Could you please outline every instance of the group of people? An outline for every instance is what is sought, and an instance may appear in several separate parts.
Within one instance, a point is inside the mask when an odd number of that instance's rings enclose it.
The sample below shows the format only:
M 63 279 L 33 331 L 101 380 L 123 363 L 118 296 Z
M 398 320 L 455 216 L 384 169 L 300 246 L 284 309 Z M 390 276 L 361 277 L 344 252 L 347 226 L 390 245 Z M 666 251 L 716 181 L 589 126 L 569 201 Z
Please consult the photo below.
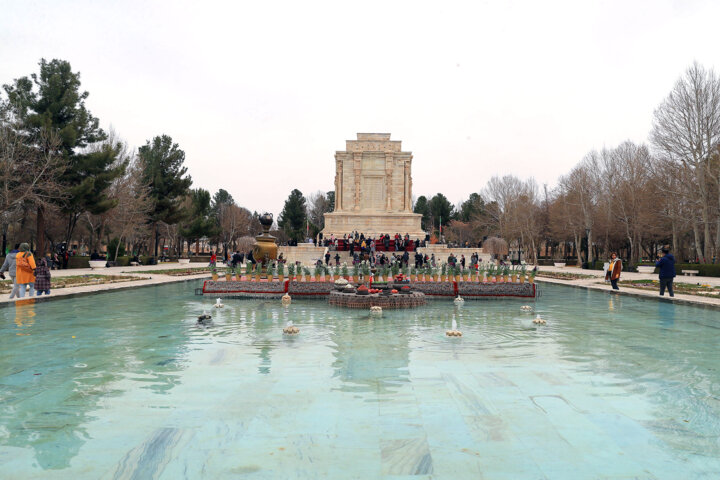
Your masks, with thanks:
M 673 285 L 673 281 L 676 275 L 675 268 L 675 258 L 670 252 L 668 248 L 663 248 L 660 254 L 657 255 L 655 265 L 658 269 L 660 292 L 660 296 L 664 296 L 666 288 L 670 297 L 674 297 Z M 622 261 L 618 258 L 617 254 L 613 252 L 606 272 L 605 279 L 610 282 L 614 290 L 619 290 L 618 283 L 622 270 Z
M 313 241 L 321 246 L 328 247 L 334 250 L 338 250 L 341 244 L 347 247 L 351 257 L 355 252 L 364 253 L 370 253 L 374 254 L 376 250 L 376 241 L 383 245 L 385 251 L 391 251 L 391 242 L 395 251 L 404 251 L 412 245 L 416 248 L 420 246 L 425 246 L 426 241 L 418 239 L 412 241 L 408 233 L 403 236 L 397 232 L 393 237 L 388 234 L 381 234 L 377 238 L 355 231 L 350 234 L 344 234 L 342 238 L 337 237 L 333 234 L 328 237 L 323 238 L 323 234 L 319 233 L 317 238 Z
M 50 294 L 51 280 L 51 274 L 48 262 L 44 256 L 36 263 L 34 256 L 30 251 L 30 247 L 28 243 L 15 244 L 17 245 L 6 256 L 3 264 L 0 268 L 0 278 L 5 279 L 5 271 L 10 276 L 13 286 L 10 294 L 10 298 L 23 298 L 28 290 L 31 297 L 37 295 Z

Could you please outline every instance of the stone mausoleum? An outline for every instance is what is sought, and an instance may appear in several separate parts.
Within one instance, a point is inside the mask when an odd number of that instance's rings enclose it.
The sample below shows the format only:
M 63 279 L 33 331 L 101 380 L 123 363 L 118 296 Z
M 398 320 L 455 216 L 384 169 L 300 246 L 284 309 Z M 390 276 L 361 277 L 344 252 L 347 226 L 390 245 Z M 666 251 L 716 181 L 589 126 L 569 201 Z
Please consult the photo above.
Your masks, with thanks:
M 412 153 L 402 151 L 400 141 L 390 139 L 390 133 L 357 133 L 357 140 L 346 140 L 346 151 L 336 151 L 335 156 L 336 165 L 335 188 L 335 211 L 325 214 L 324 236 L 341 236 L 356 230 L 367 235 L 376 236 L 380 234 L 409 234 L 412 239 L 424 238 L 425 234 L 421 227 L 421 215 L 412 212 L 412 179 L 411 175 Z

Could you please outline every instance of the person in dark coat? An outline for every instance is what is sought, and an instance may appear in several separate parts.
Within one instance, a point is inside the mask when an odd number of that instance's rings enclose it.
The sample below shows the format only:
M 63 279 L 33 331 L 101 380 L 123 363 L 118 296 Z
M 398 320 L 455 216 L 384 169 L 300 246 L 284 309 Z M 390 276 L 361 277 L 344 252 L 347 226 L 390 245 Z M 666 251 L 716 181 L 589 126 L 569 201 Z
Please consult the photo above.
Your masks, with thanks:
M 662 256 L 659 256 L 656 262 L 656 266 L 659 270 L 660 296 L 664 296 L 666 286 L 670 297 L 674 297 L 673 284 L 674 277 L 676 276 L 675 267 L 675 257 L 670 253 L 668 248 L 662 248 Z
M 35 287 L 36 293 L 39 297 L 43 292 L 47 295 L 50 295 L 51 281 L 51 274 L 50 269 L 45 258 L 41 258 L 36 268 L 35 273 Z

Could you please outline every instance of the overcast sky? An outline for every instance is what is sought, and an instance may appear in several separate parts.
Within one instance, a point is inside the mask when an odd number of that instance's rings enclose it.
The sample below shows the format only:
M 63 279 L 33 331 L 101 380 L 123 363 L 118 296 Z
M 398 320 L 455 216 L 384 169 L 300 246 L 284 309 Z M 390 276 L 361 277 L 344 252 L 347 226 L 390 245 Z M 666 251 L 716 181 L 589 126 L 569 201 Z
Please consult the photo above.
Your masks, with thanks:
M 625 139 L 646 142 L 654 111 L 676 80 L 695 59 L 708 68 L 720 68 L 718 24 L 720 1 L 448 1 L 280 2 L 118 1 L 112 2 L 3 0 L 0 10 L 0 84 L 37 71 L 39 58 L 67 60 L 81 75 L 82 87 L 91 93 L 86 103 L 105 129 L 111 126 L 135 148 L 156 135 L 169 134 L 185 152 L 195 187 L 227 189 L 239 204 L 252 210 L 278 212 L 293 187 L 306 194 L 334 189 L 334 154 L 359 132 L 388 132 L 413 154 L 414 196 L 444 192 L 453 203 L 482 188 L 492 175 L 514 174 L 552 185 L 591 149 L 616 145 Z

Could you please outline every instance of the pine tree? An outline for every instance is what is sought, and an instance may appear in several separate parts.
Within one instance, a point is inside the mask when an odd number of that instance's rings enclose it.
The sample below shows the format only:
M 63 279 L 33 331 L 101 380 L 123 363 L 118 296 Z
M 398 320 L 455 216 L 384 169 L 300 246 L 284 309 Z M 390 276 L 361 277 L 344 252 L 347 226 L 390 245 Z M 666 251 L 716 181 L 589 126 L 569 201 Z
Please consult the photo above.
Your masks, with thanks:
M 284 207 L 278 219 L 278 225 L 286 234 L 289 238 L 302 241 L 305 232 L 307 215 L 306 212 L 306 201 L 302 193 L 298 189 L 294 189 L 285 202 Z
M 191 177 L 186 175 L 187 169 L 184 165 L 185 154 L 183 150 L 179 149 L 178 144 L 173 142 L 170 136 L 164 135 L 155 137 L 145 145 L 139 148 L 138 155 L 144 182 L 149 188 L 149 193 L 154 206 L 149 215 L 153 233 L 153 248 L 154 256 L 157 257 L 158 251 L 158 237 L 157 222 L 172 224 L 180 221 L 187 212 L 183 212 L 181 205 L 183 198 L 188 194 L 192 181 Z
M 84 103 L 90 93 L 80 90 L 80 72 L 73 72 L 69 62 L 56 59 L 49 61 L 41 58 L 39 74 L 18 78 L 11 84 L 3 86 L 8 98 L 2 105 L 3 113 L 17 119 L 30 145 L 35 144 L 43 129 L 55 132 L 59 138 L 58 152 L 65 157 L 66 169 L 59 180 L 67 189 L 67 201 L 62 203 L 64 213 L 68 215 L 68 225 L 65 240 L 70 240 L 79 215 L 86 211 L 102 214 L 114 205 L 105 195 L 106 188 L 125 171 L 125 165 L 116 163 L 118 144 L 93 148 L 90 153 L 83 152 L 86 148 L 98 144 L 108 137 L 99 126 L 99 121 L 86 107 Z M 38 251 L 44 251 L 44 205 L 37 205 L 38 210 L 37 221 Z

